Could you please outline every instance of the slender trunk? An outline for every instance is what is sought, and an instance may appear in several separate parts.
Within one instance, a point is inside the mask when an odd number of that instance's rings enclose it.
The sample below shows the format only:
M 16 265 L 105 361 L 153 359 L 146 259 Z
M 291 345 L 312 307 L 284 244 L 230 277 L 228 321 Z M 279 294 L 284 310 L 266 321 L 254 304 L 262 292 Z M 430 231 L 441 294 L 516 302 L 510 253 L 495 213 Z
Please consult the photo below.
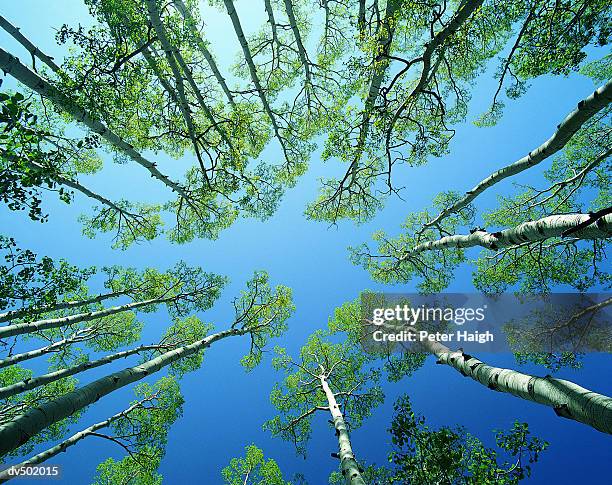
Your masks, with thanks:
M 498 170 L 481 181 L 454 204 L 440 212 L 436 217 L 425 224 L 423 228 L 431 227 L 449 215 L 457 212 L 464 208 L 486 190 L 492 186 L 507 178 L 518 174 L 542 162 L 562 149 L 579 129 L 596 114 L 609 105 L 612 100 L 612 81 L 609 81 L 589 96 L 578 103 L 577 108 L 573 111 L 558 125 L 557 129 L 549 139 L 526 156 Z
M 179 50 L 175 48 L 175 57 L 184 73 L 189 84 L 194 92 L 200 106 L 209 120 L 213 128 L 230 148 L 233 148 L 233 144 L 226 132 L 218 121 L 216 121 L 213 113 L 203 97 L 202 94 L 193 77 L 188 66 Z
M 594 392 L 584 388 L 572 382 L 547 376 L 543 378 L 521 373 L 515 370 L 489 366 L 478 359 L 459 351 L 453 352 L 447 347 L 438 342 L 431 342 L 427 339 L 423 343 L 429 352 L 435 355 L 438 359 L 437 363 L 449 365 L 462 374 L 491 389 L 509 394 L 527 400 L 552 407 L 558 416 L 578 421 L 605 433 L 612 434 L 612 398 Z
M 125 304 L 97 311 L 57 318 L 51 319 L 41 320 L 33 322 L 16 324 L 0 327 L 0 338 L 5 338 L 26 333 L 61 327 L 78 323 L 92 321 L 107 316 L 143 307 L 167 302 L 175 300 L 175 296 L 170 298 L 157 298 Z
M 434 64 L 432 70 L 432 58 L 435 51 L 438 48 L 465 23 L 472 13 L 474 12 L 483 4 L 484 0 L 474 0 L 460 3 L 460 9 L 448 23 L 426 44 L 424 52 L 421 58 L 422 66 L 421 75 L 416 85 L 392 117 L 386 136 L 386 144 L 387 150 L 389 149 L 390 139 L 394 125 L 413 98 L 423 90 L 439 66 L 439 61 Z
M 593 221 L 592 214 L 569 214 L 567 215 L 552 215 L 538 220 L 523 223 L 513 228 L 493 233 L 482 230 L 478 230 L 469 235 L 459 235 L 447 236 L 437 240 L 417 245 L 401 259 L 426 251 L 450 248 L 466 248 L 478 246 L 493 250 L 510 247 L 524 243 L 541 241 L 549 238 L 562 236 L 566 233 L 589 221 L 590 224 L 571 233 L 572 237 L 583 239 L 598 239 L 612 236 L 612 213 Z
M 395 30 L 395 24 L 392 20 L 401 3 L 397 0 L 388 0 L 381 30 L 384 30 L 387 34 L 379 36 L 377 48 L 373 60 L 373 64 L 379 64 L 374 70 L 364 105 L 357 142 L 355 148 L 355 157 L 347 173 L 351 175 L 351 184 L 353 184 L 356 178 L 365 143 L 369 134 L 371 114 L 376 100 L 380 92 L 381 85 L 390 64 L 389 59 L 384 58 L 381 61 L 380 58 L 389 53 Z
M 366 16 L 366 0 L 359 0 L 358 20 L 357 21 L 359 33 L 362 38 L 365 34 Z
M 93 361 L 88 361 L 78 365 L 62 369 L 18 382 L 11 385 L 0 388 L 0 399 L 4 399 L 50 383 L 91 369 L 99 367 L 108 363 L 153 349 L 160 348 L 160 345 L 142 345 L 135 348 L 120 352 L 115 353 Z
M 156 0 L 147 0 L 147 7 L 150 21 L 162 46 L 167 61 L 175 78 L 176 94 L 170 96 L 178 101 L 178 105 L 186 124 L 189 136 L 191 141 L 200 166 L 204 173 L 205 169 L 196 137 L 196 132 L 190 108 L 186 96 L 183 78 L 181 74 L 174 55 L 174 51 L 167 38 L 164 27 L 162 24 L 159 12 L 156 5 Z M 167 90 L 171 89 L 169 83 L 165 82 L 163 75 L 158 69 L 154 69 L 159 79 Z M 155 62 L 153 57 L 143 53 L 150 65 Z
M 172 45 L 166 35 L 159 11 L 156 4 L 156 0 L 145 0 L 147 5 L 148 15 L 163 48 L 166 58 L 175 78 L 179 98 L 183 107 L 181 109 L 188 125 L 188 127 L 202 170 L 204 171 L 203 163 L 201 158 L 195 137 L 195 132 L 189 106 L 186 98 L 183 80 L 179 67 L 180 66 L 186 79 L 192 88 L 200 106 L 211 123 L 213 127 L 231 148 L 232 144 L 225 132 L 216 121 L 212 112 L 205 101 L 182 56 L 179 50 Z
M 34 66 L 34 58 L 38 58 L 54 71 L 56 73 L 60 71 L 60 67 L 54 62 L 52 58 L 48 56 L 41 51 L 24 36 L 20 31 L 20 29 L 12 25 L 7 19 L 0 15 L 0 27 L 12 36 L 16 40 L 31 54 Z
M 189 28 L 190 29 L 200 51 L 209 65 L 218 83 L 221 87 L 231 105 L 235 107 L 235 101 L 226 83 L 225 79 L 222 75 L 212 55 L 206 46 L 204 41 L 197 30 L 194 18 L 184 4 L 183 0 L 173 0 L 174 5 L 184 18 Z
M 40 464 L 57 455 L 62 452 L 64 452 L 70 447 L 75 445 L 80 441 L 101 429 L 106 428 L 115 421 L 129 415 L 135 409 L 141 406 L 144 400 L 133 404 L 124 410 L 100 422 L 94 424 L 76 433 L 65 440 L 50 448 L 39 453 L 28 459 L 10 467 L 15 473 L 21 468 Z M 16 475 L 9 474 L 9 469 L 5 469 L 0 474 L 0 483 L 5 483 Z
M 121 370 L 101 378 L 85 386 L 72 391 L 30 409 L 10 422 L 0 426 L 0 456 L 12 451 L 49 426 L 73 414 L 110 393 L 148 376 L 176 361 L 196 353 L 217 341 L 227 337 L 247 333 L 243 330 L 230 329 L 212 335 L 188 345 L 166 352 L 159 356 L 141 364 Z
M 158 80 L 171 99 L 179 108 L 182 113 L 183 109 L 180 101 L 175 89 L 172 87 L 158 66 L 154 55 L 150 48 L 146 48 L 142 53 L 145 59 Z
M 306 50 L 303 44 L 301 36 L 294 13 L 292 2 L 291 0 L 284 0 L 285 8 L 293 34 L 295 39 L 300 60 L 304 66 L 306 85 L 311 85 L 311 77 L 310 64 Z
M 245 60 L 249 70 L 250 76 L 267 115 L 272 125 L 274 133 L 280 144 L 286 159 L 289 163 L 289 159 L 284 140 L 280 135 L 280 128 L 270 106 L 266 95 L 261 84 L 245 35 L 241 26 L 240 20 L 236 11 L 232 0 L 223 0 L 227 11 L 233 25 L 237 37 L 241 46 Z
M 320 377 L 321 386 L 326 396 L 338 440 L 340 465 L 345 481 L 346 485 L 366 485 L 362 477 L 356 460 L 355 459 L 345 421 L 334 394 L 331 390 L 325 377 Z
M 0 322 L 5 322 L 26 316 L 38 315 L 49 312 L 83 306 L 98 303 L 108 299 L 115 298 L 126 294 L 128 291 L 120 291 L 116 292 L 110 292 L 105 294 L 101 294 L 91 298 L 83 300 L 62 302 L 47 306 L 29 309 L 25 308 L 24 309 L 14 310 L 0 314 Z
M 278 50 L 276 55 L 280 56 L 281 46 L 279 42 L 278 36 L 277 25 L 274 14 L 273 8 L 270 0 L 264 0 L 264 5 L 265 9 L 271 29 L 272 35 L 272 51 L 274 56 L 274 46 L 276 46 Z M 272 63 L 273 67 L 275 64 L 273 58 Z M 277 61 L 280 62 L 280 60 Z
M 44 347 L 43 347 L 11 356 L 0 360 L 0 369 L 28 360 L 50 353 L 58 351 L 73 343 L 79 342 L 87 339 L 77 335 L 69 338 L 58 341 Z
M 136 162 L 148 170 L 152 176 L 163 183 L 182 197 L 191 205 L 191 198 L 180 184 L 171 180 L 157 169 L 156 164 L 146 159 L 129 144 L 112 131 L 101 122 L 90 117 L 88 113 L 46 80 L 22 64 L 17 58 L 0 48 L 0 69 L 40 95 L 50 100 L 59 108 L 72 116 L 75 121 L 80 122 L 99 135 L 115 148 L 123 152 Z

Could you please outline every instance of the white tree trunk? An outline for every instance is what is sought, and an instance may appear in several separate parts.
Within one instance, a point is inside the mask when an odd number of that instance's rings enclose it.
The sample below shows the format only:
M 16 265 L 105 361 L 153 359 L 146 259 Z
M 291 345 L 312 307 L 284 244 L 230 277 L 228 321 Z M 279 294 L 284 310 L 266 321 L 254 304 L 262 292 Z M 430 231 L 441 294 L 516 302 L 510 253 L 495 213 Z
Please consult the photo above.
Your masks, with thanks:
M 54 446 L 35 455 L 28 459 L 10 467 L 15 473 L 21 468 L 36 465 L 44 462 L 62 452 L 64 452 L 70 447 L 99 430 L 107 427 L 115 421 L 130 414 L 135 409 L 139 407 L 143 401 L 138 401 L 121 412 L 114 415 L 100 422 L 94 424 L 78 432 Z M 9 473 L 9 469 L 5 469 L 0 474 L 0 483 L 3 483 L 16 476 Z
M 553 215 L 538 220 L 523 223 L 513 228 L 494 233 L 490 233 L 483 230 L 478 230 L 469 235 L 459 235 L 447 236 L 437 240 L 417 245 L 410 251 L 403 258 L 429 250 L 444 249 L 455 247 L 464 248 L 479 246 L 489 249 L 494 250 L 515 246 L 524 243 L 541 241 L 549 238 L 562 236 L 565 232 L 571 230 L 581 224 L 589 221 L 591 216 L 587 214 L 569 214 L 565 215 Z M 598 219 L 589 225 L 571 233 L 572 237 L 582 239 L 598 239 L 612 236 L 612 213 Z
M 50 383 L 66 377 L 72 376 L 91 369 L 96 368 L 111 362 L 150 350 L 161 347 L 158 345 L 142 345 L 135 348 L 120 352 L 115 353 L 93 361 L 88 361 L 78 365 L 62 369 L 18 382 L 11 385 L 0 388 L 0 400 L 5 399 L 18 394 Z
M 264 90 L 261 84 L 249 47 L 238 16 L 233 3 L 234 0 L 223 0 L 227 11 L 233 25 L 237 37 L 242 49 L 245 60 L 249 70 L 250 76 L 267 115 L 272 125 L 276 137 L 283 150 L 287 163 L 289 160 L 284 140 L 280 134 L 280 128 L 273 113 Z
M 204 57 L 212 71 L 215 78 L 222 89 L 231 105 L 235 107 L 235 101 L 226 83 L 225 79 L 219 70 L 214 58 L 208 49 L 204 41 L 198 32 L 194 19 L 182 0 L 173 0 L 174 5 L 184 18 L 196 41 L 198 48 Z
M 110 292 L 105 294 L 101 294 L 85 300 L 60 302 L 55 304 L 44 307 L 39 307 L 31 309 L 25 309 L 13 310 L 0 314 L 0 322 L 7 322 L 28 315 L 38 315 L 52 311 L 84 306 L 95 303 L 99 303 L 107 299 L 116 298 L 125 294 L 129 291 L 119 291 L 117 292 Z
M 486 190 L 492 186 L 507 178 L 515 175 L 542 162 L 562 149 L 572 137 L 583 125 L 612 101 L 612 81 L 609 81 L 589 96 L 578 103 L 577 108 L 573 111 L 558 125 L 557 129 L 549 139 L 526 156 L 498 170 L 484 179 L 464 195 L 461 199 L 439 213 L 435 218 L 424 224 L 423 228 L 431 227 L 449 215 L 457 212 L 464 208 Z
M 142 364 L 124 369 L 103 377 L 83 387 L 74 390 L 30 409 L 10 422 L 0 426 L 0 456 L 12 451 L 49 426 L 75 413 L 106 395 L 152 374 L 180 359 L 192 355 L 209 346 L 216 341 L 232 336 L 247 333 L 243 330 L 230 329 L 209 336 L 193 343 L 167 352 Z
M 191 204 L 191 198 L 180 184 L 171 180 L 157 169 L 156 164 L 146 159 L 129 144 L 99 121 L 91 118 L 89 114 L 46 80 L 22 64 L 17 58 L 0 48 L 0 69 L 40 95 L 48 99 L 60 109 L 71 115 L 75 121 L 80 122 L 99 135 L 114 147 L 123 152 L 140 165 L 147 169 L 152 176 L 163 183 Z
M 159 298 L 146 300 L 112 307 L 102 310 L 63 317 L 16 324 L 0 327 L 0 338 L 5 338 L 17 335 L 39 331 L 93 320 L 146 306 L 169 302 L 176 298 Z
M 340 465 L 346 485 L 366 485 L 359 470 L 359 467 L 355 459 L 350 440 L 349 435 L 343 415 L 339 407 L 334 394 L 331 390 L 327 381 L 323 375 L 320 379 L 321 386 L 326 396 L 338 440 Z
M 0 15 L 0 26 L 24 47 L 31 55 L 33 59 L 36 57 L 42 61 L 56 73 L 60 71 L 60 67 L 53 61 L 53 59 L 41 51 L 20 32 L 20 29 L 14 26 L 6 19 Z
M 458 351 L 454 352 L 439 342 L 431 342 L 426 339 L 423 343 L 429 351 L 438 358 L 438 363 L 449 365 L 463 375 L 491 389 L 551 407 L 558 416 L 578 421 L 605 433 L 612 434 L 612 398 L 586 389 L 572 382 L 547 376 L 543 378 L 521 373 L 515 370 L 489 366 L 478 359 Z

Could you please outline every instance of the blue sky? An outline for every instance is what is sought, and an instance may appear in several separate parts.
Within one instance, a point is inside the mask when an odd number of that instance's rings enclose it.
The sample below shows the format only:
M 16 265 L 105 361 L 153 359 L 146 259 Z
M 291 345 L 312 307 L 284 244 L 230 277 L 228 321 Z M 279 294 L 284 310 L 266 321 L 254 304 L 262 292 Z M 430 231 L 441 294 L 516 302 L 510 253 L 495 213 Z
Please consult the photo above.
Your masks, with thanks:
M 216 241 L 198 240 L 186 245 L 173 245 L 162 238 L 121 251 L 110 250 L 110 238 L 85 239 L 76 218 L 92 205 L 80 196 L 68 207 L 50 199 L 45 206 L 51 215 L 48 224 L 30 222 L 26 216 L 0 208 L 0 232 L 15 237 L 22 247 L 83 266 L 116 264 L 140 267 L 171 267 L 178 259 L 230 277 L 231 281 L 215 307 L 201 317 L 223 329 L 231 317 L 231 301 L 255 269 L 266 269 L 275 283 L 292 287 L 297 310 L 289 323 L 289 330 L 279 343 L 295 354 L 311 332 L 325 326 L 335 307 L 354 298 L 364 289 L 390 290 L 371 281 L 367 272 L 350 264 L 346 247 L 368 241 L 372 232 L 381 228 L 395 235 L 406 214 L 427 206 L 440 190 L 466 190 L 495 169 L 517 159 L 544 141 L 575 104 L 594 89 L 591 81 L 577 74 L 568 78 L 548 77 L 535 80 L 525 96 L 508 104 L 503 120 L 495 127 L 483 129 L 468 123 L 459 126 L 450 155 L 418 168 L 401 167 L 394 173 L 399 185 L 406 186 L 402 200 L 392 198 L 374 220 L 361 226 L 343 222 L 334 228 L 304 219 L 303 209 L 317 195 L 317 179 L 335 168 L 332 160 L 327 167 L 313 154 L 310 171 L 286 194 L 278 211 L 269 221 L 239 220 Z M 238 363 L 249 342 L 237 340 L 220 342 L 206 352 L 203 368 L 185 377 L 182 386 L 186 402 L 183 417 L 173 426 L 161 471 L 167 483 L 221 484 L 220 471 L 232 457 L 241 455 L 246 444 L 255 443 L 277 461 L 287 477 L 296 472 L 304 473 L 311 484 L 324 484 L 337 463 L 329 454 L 338 446 L 323 414 L 317 417 L 307 459 L 297 458 L 290 444 L 270 437 L 260 426 L 275 413 L 267 398 L 274 383 L 281 377 L 271 369 L 268 357 L 261 366 L 247 375 Z M 431 426 L 462 425 L 491 446 L 495 429 L 508 429 L 516 419 L 528 422 L 534 434 L 551 442 L 529 482 L 567 484 L 608 476 L 612 450 L 609 437 L 578 423 L 557 418 L 551 409 L 491 391 L 430 360 L 414 377 L 385 387 L 386 402 L 351 438 L 358 458 L 384 464 L 390 439 L 386 432 L 390 423 L 392 404 L 397 396 L 408 391 L 416 411 L 426 416 Z M 62 51 L 54 44 L 54 30 L 63 24 L 90 23 L 86 9 L 78 0 L 36 1 L 2 2 L 0 12 L 47 53 L 60 57 Z M 102 172 L 85 181 L 107 195 L 135 200 L 163 200 L 169 195 L 136 165 L 114 165 L 109 159 Z M 91 438 L 52 461 L 64 466 L 64 483 L 89 483 L 97 465 L 108 456 L 121 456 L 118 446 Z M 561 371 L 559 375 L 603 394 L 612 394 L 612 381 L 609 377 L 610 355 L 587 356 L 582 371 Z M 229 65 L 238 49 L 226 18 L 218 12 L 206 10 L 207 34 L 223 67 Z M 89 409 L 75 430 L 123 409 L 134 394 L 126 388 L 107 397 Z M 473 116 L 484 111 L 495 87 L 489 72 L 478 79 L 471 106 Z M 264 22 L 264 13 L 258 2 L 237 1 L 239 13 L 249 28 Z M 169 322 L 164 312 L 141 316 L 146 325 L 145 340 L 156 338 Z M 191 162 L 159 156 L 160 164 L 168 173 L 181 174 Z M 449 291 L 471 291 L 469 269 L 463 267 Z M 491 207 L 497 194 L 508 193 L 512 185 L 504 183 L 478 201 L 481 208 Z M 510 355 L 482 355 L 482 359 L 499 366 L 516 366 Z M 0 45 L 27 61 L 29 57 L 1 32 Z M 522 174 L 521 183 L 538 177 L 537 171 Z M 546 370 L 525 365 L 524 371 L 544 375 Z M 391 291 L 413 291 L 413 285 L 396 285 Z M 84 383 L 102 374 L 96 369 L 82 378 Z M 280 155 L 272 148 L 266 152 L 272 158 Z

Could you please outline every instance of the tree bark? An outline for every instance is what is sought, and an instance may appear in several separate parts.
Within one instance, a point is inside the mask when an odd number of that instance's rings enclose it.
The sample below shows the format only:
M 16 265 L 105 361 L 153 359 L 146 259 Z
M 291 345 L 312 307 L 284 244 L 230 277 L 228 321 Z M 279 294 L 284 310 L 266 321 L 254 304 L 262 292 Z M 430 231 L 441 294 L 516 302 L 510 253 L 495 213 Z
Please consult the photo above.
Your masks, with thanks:
M 438 358 L 438 363 L 448 365 L 462 374 L 491 389 L 541 404 L 552 407 L 557 415 L 583 423 L 605 433 L 612 434 L 612 398 L 594 392 L 584 388 L 572 382 L 547 376 L 543 378 L 521 373 L 515 370 L 489 366 L 473 356 L 465 354 L 461 351 L 452 352 L 449 348 L 438 342 L 426 340 L 423 343 L 429 352 Z
M 299 57 L 304 67 L 305 75 L 305 85 L 311 85 L 311 77 L 310 64 L 305 47 L 304 46 L 294 13 L 291 0 L 284 0 L 285 8 L 289 21 L 291 29 L 292 29 L 296 43 Z
M 160 13 L 156 5 L 156 0 L 146 0 L 149 18 L 164 51 L 165 56 L 175 78 L 176 94 L 172 95 L 170 86 L 163 77 L 163 73 L 158 69 L 154 69 L 162 85 L 168 90 L 171 97 L 178 101 L 178 106 L 182 114 L 186 124 L 189 136 L 202 171 L 205 172 L 205 169 L 196 137 L 196 132 L 191 112 L 186 95 L 183 79 L 175 58 L 175 49 L 170 44 L 161 21 Z M 152 56 L 148 57 L 143 51 L 143 54 L 150 65 L 155 62 Z
M 0 426 L 0 456 L 5 454 L 19 447 L 45 428 L 73 414 L 110 393 L 148 376 L 178 360 L 194 354 L 215 342 L 227 337 L 245 334 L 246 330 L 230 329 L 209 336 L 193 343 L 167 352 L 142 364 L 121 370 L 101 378 L 89 384 L 32 408 L 9 423 Z
M 177 297 L 169 298 L 158 298 L 125 304 L 97 311 L 57 318 L 42 320 L 26 323 L 21 323 L 0 327 L 0 338 L 5 338 L 26 333 L 61 327 L 68 325 L 95 320 L 107 316 L 139 308 L 146 306 L 164 303 L 174 300 Z
M 390 64 L 389 59 L 379 61 L 378 58 L 384 54 L 388 54 L 395 31 L 395 23 L 391 24 L 390 21 L 400 7 L 400 2 L 397 0 L 388 0 L 382 24 L 382 29 L 386 30 L 386 35 L 379 37 L 377 49 L 372 63 L 380 62 L 381 64 L 374 71 L 365 102 L 356 147 L 356 152 L 355 157 L 348 171 L 351 175 L 351 184 L 355 181 L 364 146 L 368 136 L 370 128 L 370 120 L 373 108 L 380 91 L 381 85 Z
M 357 18 L 358 29 L 361 36 L 365 36 L 366 14 L 366 0 L 359 0 L 358 19 Z
M 572 137 L 583 125 L 600 111 L 610 104 L 612 100 L 612 81 L 609 81 L 589 96 L 578 103 L 577 108 L 573 111 L 558 125 L 557 129 L 549 139 L 526 156 L 498 170 L 481 181 L 464 195 L 461 199 L 439 213 L 435 218 L 424 224 L 423 229 L 433 226 L 449 215 L 457 212 L 464 208 L 486 190 L 492 186 L 507 178 L 518 174 L 540 163 L 559 151 L 567 144 Z
M 60 71 L 60 67 L 53 61 L 53 59 L 42 52 L 21 33 L 19 28 L 12 25 L 7 19 L 0 15 L 0 27 L 8 33 L 24 47 L 31 55 L 33 60 L 37 57 L 53 71 L 57 73 Z
M 37 315 L 48 312 L 77 307 L 98 303 L 108 299 L 115 298 L 127 294 L 129 291 L 120 291 L 116 292 L 110 292 L 105 294 L 101 294 L 88 299 L 77 301 L 70 301 L 57 303 L 49 306 L 30 309 L 24 309 L 14 310 L 0 314 L 0 322 L 6 322 L 28 315 Z
M 267 115 L 272 125 L 274 133 L 282 148 L 287 162 L 289 162 L 289 159 L 284 140 L 280 135 L 280 128 L 270 106 L 266 95 L 261 84 L 248 44 L 232 0 L 223 0 L 227 11 L 231 20 L 249 70 L 250 76 Z
M 225 79 L 219 70 L 214 58 L 197 30 L 194 18 L 184 4 L 183 0 L 172 0 L 175 6 L 185 20 L 189 28 L 190 29 L 200 51 L 209 65 L 218 83 L 221 87 L 231 105 L 235 107 L 235 101 L 226 83 Z
M 0 400 L 7 398 L 50 383 L 106 364 L 124 358 L 149 350 L 153 350 L 161 347 L 158 345 L 142 345 L 135 348 L 120 352 L 115 353 L 93 361 L 88 361 L 81 364 L 51 372 L 40 376 L 18 382 L 11 385 L 0 388 Z
M 69 338 L 60 340 L 44 347 L 43 347 L 11 356 L 0 360 L 0 369 L 28 360 L 44 355 L 48 353 L 56 352 L 65 347 L 73 343 L 79 342 L 86 339 L 73 336 Z
M 162 182 L 172 190 L 184 198 L 187 203 L 192 204 L 190 196 L 181 185 L 173 181 L 159 171 L 154 163 L 146 159 L 129 144 L 112 131 L 101 122 L 90 117 L 88 113 L 46 80 L 22 64 L 17 58 L 0 48 L 0 69 L 40 95 L 48 99 L 59 108 L 72 116 L 75 121 L 82 123 L 99 135 L 115 148 L 123 152 L 140 165 L 147 169 L 153 177 Z
M 321 375 L 320 380 L 321 386 L 326 396 L 338 440 L 340 465 L 346 485 L 366 485 L 362 477 L 356 460 L 354 456 L 347 428 L 343 415 L 339 407 L 334 394 L 331 390 L 325 377 Z
M 142 401 L 138 401 L 121 412 L 114 415 L 105 420 L 94 424 L 76 433 L 65 440 L 50 448 L 39 453 L 28 459 L 10 467 L 12 469 L 16 471 L 21 468 L 36 465 L 42 463 L 75 445 L 80 441 L 99 430 L 107 427 L 115 421 L 130 414 L 135 409 L 142 405 Z M 7 468 L 0 473 L 0 483 L 5 483 L 15 476 L 10 474 Z
M 480 246 L 488 249 L 495 250 L 514 246 L 524 243 L 541 241 L 549 238 L 563 236 L 566 232 L 571 231 L 580 225 L 589 222 L 593 217 L 589 214 L 568 214 L 566 215 L 552 215 L 538 220 L 523 223 L 513 228 L 493 233 L 482 230 L 478 230 L 469 235 L 459 235 L 447 236 L 437 240 L 417 245 L 401 258 L 404 259 L 415 254 L 431 250 Z M 583 239 L 600 239 L 612 236 L 612 214 L 608 214 L 592 222 L 588 225 L 571 233 L 572 237 Z

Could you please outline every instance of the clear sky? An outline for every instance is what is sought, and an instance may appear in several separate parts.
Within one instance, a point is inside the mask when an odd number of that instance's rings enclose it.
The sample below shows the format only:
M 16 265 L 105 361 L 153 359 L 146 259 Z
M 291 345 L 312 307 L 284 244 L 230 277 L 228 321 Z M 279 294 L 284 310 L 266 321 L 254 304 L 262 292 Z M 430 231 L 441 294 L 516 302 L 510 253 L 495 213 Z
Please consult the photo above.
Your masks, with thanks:
M 289 323 L 290 329 L 278 343 L 295 354 L 311 332 L 325 326 L 335 307 L 356 297 L 363 289 L 390 290 L 372 282 L 366 272 L 350 264 L 346 247 L 368 241 L 373 230 L 383 229 L 395 235 L 407 213 L 426 207 L 440 190 L 465 190 L 498 167 L 514 161 L 544 141 L 576 103 L 594 89 L 591 81 L 577 74 L 566 78 L 538 78 L 523 98 L 508 104 L 503 120 L 494 128 L 475 128 L 470 122 L 459 126 L 450 155 L 419 168 L 400 167 L 394 174 L 399 184 L 406 186 L 402 200 L 392 199 L 372 222 L 358 226 L 345 222 L 334 228 L 304 219 L 304 205 L 316 196 L 317 178 L 336 168 L 324 165 L 314 152 L 310 171 L 285 196 L 278 212 L 269 221 L 239 220 L 216 241 L 198 240 L 178 247 L 161 238 L 151 243 L 136 245 L 123 252 L 112 250 L 108 236 L 90 240 L 81 236 L 77 215 L 90 209 L 90 202 L 78 196 L 70 207 L 48 200 L 49 223 L 31 223 L 26 216 L 0 207 L 0 233 L 15 237 L 22 247 L 82 266 L 118 264 L 128 266 L 170 268 L 178 259 L 230 277 L 231 282 L 214 309 L 201 316 L 223 329 L 231 316 L 231 301 L 255 269 L 268 270 L 273 282 L 293 287 L 297 310 Z M 173 426 L 161 471 L 167 483 L 221 484 L 220 470 L 235 456 L 242 455 L 244 446 L 254 442 L 279 463 L 287 478 L 296 472 L 303 472 L 311 485 L 323 485 L 338 462 L 329 456 L 338 446 L 325 415 L 317 416 L 306 462 L 296 456 L 290 444 L 270 437 L 260 426 L 275 413 L 269 402 L 269 391 L 280 376 L 271 369 L 268 357 L 260 367 L 247 375 L 238 363 L 248 346 L 247 340 L 222 341 L 207 351 L 202 369 L 185 377 L 181 384 L 186 401 L 183 416 Z M 491 446 L 495 429 L 508 429 L 516 419 L 528 422 L 533 434 L 552 443 L 534 469 L 534 477 L 528 483 L 575 484 L 609 476 L 612 453 L 611 438 L 578 423 L 556 417 L 552 409 L 488 390 L 445 366 L 436 366 L 431 357 L 417 375 L 393 385 L 385 385 L 386 401 L 351 437 L 358 459 L 385 464 L 390 438 L 386 432 L 390 422 L 392 404 L 397 396 L 408 391 L 417 412 L 426 416 L 431 426 L 461 425 Z M 64 24 L 91 23 L 87 11 L 79 0 L 0 2 L 0 12 L 43 50 L 60 58 L 62 50 L 54 44 L 54 30 Z M 109 159 L 103 172 L 85 180 L 104 194 L 136 200 L 165 200 L 169 195 L 136 165 L 114 165 Z M 118 446 L 91 437 L 52 461 L 64 466 L 64 483 L 88 483 L 94 475 L 96 465 L 108 456 L 121 456 Z M 609 372 L 612 355 L 587 356 L 582 371 L 562 371 L 558 375 L 605 394 L 612 395 L 612 380 Z M 223 15 L 206 9 L 207 34 L 223 67 L 233 62 L 237 48 L 232 31 Z M 104 398 L 87 411 L 75 430 L 122 410 L 132 398 L 132 389 L 124 389 Z M 475 87 L 471 119 L 486 108 L 494 88 L 490 72 L 482 76 Z M 248 26 L 257 26 L 265 20 L 260 2 L 244 0 L 237 2 L 239 13 Z M 141 316 L 146 324 L 145 342 L 158 336 L 169 322 L 164 312 Z M 462 268 L 449 291 L 472 291 L 469 268 Z M 191 162 L 160 157 L 160 165 L 168 172 L 181 175 Z M 479 200 L 480 208 L 492 207 L 495 195 L 508 192 L 511 184 L 505 183 Z M 493 365 L 517 367 L 510 355 L 479 355 Z M 28 62 L 28 56 L 1 32 L 0 45 Z M 547 370 L 525 365 L 524 371 L 544 375 Z M 102 373 L 95 369 L 81 379 L 87 383 Z M 414 291 L 413 285 L 396 285 L 392 291 Z M 539 175 L 528 171 L 519 178 L 522 183 Z M 265 152 L 272 157 L 281 156 L 274 148 Z

